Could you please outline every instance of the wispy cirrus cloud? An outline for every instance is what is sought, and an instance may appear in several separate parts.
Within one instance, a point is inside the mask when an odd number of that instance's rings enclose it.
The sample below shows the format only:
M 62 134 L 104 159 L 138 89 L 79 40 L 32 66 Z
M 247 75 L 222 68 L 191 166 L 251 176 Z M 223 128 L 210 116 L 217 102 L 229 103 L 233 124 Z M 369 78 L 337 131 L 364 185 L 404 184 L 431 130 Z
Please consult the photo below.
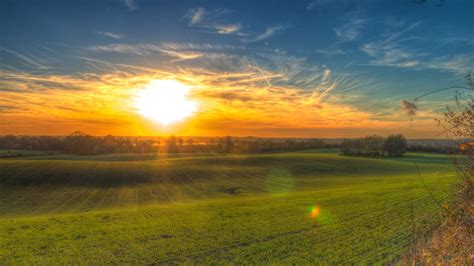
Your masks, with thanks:
M 320 48 L 316 50 L 317 53 L 329 56 L 348 54 L 348 43 L 358 40 L 362 37 L 362 31 L 364 27 L 371 19 L 361 17 L 361 11 L 351 11 L 353 12 L 346 13 L 344 17 L 348 20 L 343 24 L 337 27 L 333 28 L 333 30 L 337 37 L 337 41 L 328 47 L 324 48 Z M 318 4 L 324 3 L 318 1 Z
M 371 64 L 377 65 L 394 66 L 413 66 L 418 64 L 417 58 L 423 55 L 417 50 L 409 48 L 405 43 L 409 41 L 418 39 L 417 37 L 411 36 L 404 36 L 408 33 L 420 25 L 421 22 L 416 22 L 407 26 L 403 29 L 389 34 L 385 36 L 382 36 L 380 40 L 368 42 L 361 45 L 360 50 L 362 51 L 372 58 Z
M 457 44 L 461 43 L 462 44 L 470 46 L 474 46 L 474 39 L 471 37 L 458 36 L 454 37 L 450 37 L 442 38 L 440 40 L 442 45 Z
M 421 22 L 415 22 L 398 31 L 390 33 L 386 36 L 383 36 L 382 40 L 369 42 L 365 43 L 360 46 L 360 50 L 369 56 L 371 59 L 367 65 L 386 67 L 409 68 L 417 70 L 423 70 L 430 69 L 455 73 L 464 73 L 472 67 L 473 54 L 464 54 L 435 56 L 427 52 L 418 48 L 413 48 L 412 42 L 424 40 L 409 34 L 421 24 Z
M 362 111 L 354 104 L 345 103 L 346 97 L 354 97 L 353 90 L 360 88 L 369 88 L 371 84 L 362 83 L 354 78 L 345 76 L 325 66 L 315 65 L 305 58 L 292 56 L 284 53 L 277 53 L 272 49 L 262 49 L 250 52 L 246 47 L 205 43 L 201 44 L 168 42 L 154 44 L 125 44 L 106 46 L 96 46 L 84 51 L 124 53 L 135 55 L 139 54 L 147 56 L 154 53 L 165 54 L 180 64 L 163 65 L 158 63 L 156 67 L 141 65 L 130 65 L 126 58 L 114 58 L 113 62 L 97 58 L 94 53 L 87 55 L 83 54 L 79 59 L 90 66 L 91 71 L 68 75 L 60 74 L 54 75 L 12 71 L 4 71 L 0 73 L 0 87 L 5 87 L 8 83 L 8 102 L 1 105 L 23 108 L 1 112 L 1 120 L 11 124 L 15 121 L 23 121 L 15 124 L 18 132 L 30 132 L 36 127 L 46 128 L 56 134 L 66 133 L 77 128 L 95 134 L 113 134 L 117 132 L 135 134 L 141 120 L 136 114 L 130 100 L 134 93 L 152 79 L 173 79 L 193 87 L 192 96 L 202 104 L 203 111 L 187 122 L 196 130 L 200 129 L 213 131 L 198 131 L 216 135 L 217 129 L 213 129 L 212 125 L 222 125 L 232 121 L 231 126 L 237 128 L 248 128 L 250 133 L 257 127 L 266 128 L 261 132 L 272 132 L 271 129 L 280 128 L 296 129 L 303 124 L 309 128 L 344 127 L 344 123 L 352 123 L 362 127 L 379 126 L 381 122 L 374 122 L 369 111 Z M 8 132 L 8 127 L 0 125 L 0 131 Z M 137 134 L 145 134 L 152 131 L 144 130 Z
M 362 45 L 360 49 L 372 58 L 370 62 L 371 65 L 381 66 L 404 67 L 412 67 L 417 66 L 421 63 L 417 60 L 422 56 L 415 50 L 404 47 L 391 43 L 384 43 L 371 42 Z
M 182 50 L 180 51 L 193 50 L 244 50 L 247 49 L 243 46 L 239 46 L 227 44 L 202 43 L 177 42 L 161 42 L 160 45 L 163 49 Z
M 218 33 L 223 34 L 233 34 L 238 32 L 242 29 L 241 28 L 240 24 L 231 24 L 227 25 L 216 25 L 216 29 Z
M 187 21 L 187 25 L 190 27 L 195 27 L 213 30 L 216 34 L 228 34 L 245 35 L 241 32 L 242 26 L 238 23 L 232 23 L 224 22 L 224 17 L 230 13 L 228 10 L 224 9 L 207 10 L 204 8 L 201 7 L 188 10 L 186 14 L 182 18 Z
M 274 49 L 274 52 L 278 54 L 283 55 L 287 54 L 287 51 L 285 49 L 277 48 L 278 49 Z
M 308 2 L 306 9 L 309 11 L 315 10 L 316 9 L 320 6 L 326 3 L 330 2 L 330 0 L 312 0 Z
M 142 44 L 110 44 L 108 45 L 100 45 L 92 46 L 88 47 L 88 49 L 93 51 L 100 52 L 110 52 L 124 54 L 134 55 L 138 55 L 142 56 L 147 55 L 151 52 L 154 51 L 158 51 L 159 47 L 154 45 Z
M 192 26 L 197 25 L 197 24 L 202 22 L 206 19 L 205 17 L 208 12 L 207 13 L 206 9 L 202 8 L 198 7 L 200 8 L 195 8 L 188 10 L 186 14 L 183 17 L 183 18 L 188 20 L 188 26 Z
M 117 40 L 125 38 L 124 37 L 124 35 L 116 33 L 110 32 L 99 32 L 97 33 L 103 36 Z
M 321 49 L 317 49 L 316 52 L 320 54 L 329 55 L 339 55 L 346 54 L 347 52 L 347 51 L 341 48 L 335 47 L 334 46 L 330 47 Z
M 195 51 L 185 51 L 182 49 L 173 49 L 172 45 L 150 44 L 109 44 L 111 45 L 99 46 L 95 46 L 89 47 L 89 50 L 100 52 L 118 53 L 122 54 L 133 55 L 145 56 L 150 55 L 155 53 L 159 53 L 167 55 L 175 58 L 170 62 L 176 62 L 194 59 L 202 56 L 202 53 Z
M 240 57 L 216 53 L 206 61 L 216 60 L 227 64 L 226 71 L 217 66 L 214 70 L 207 67 L 189 66 L 168 71 L 152 68 L 113 63 L 87 58 L 82 59 L 96 64 L 99 68 L 104 64 L 106 72 L 100 73 L 85 73 L 78 75 L 47 75 L 27 73 L 5 72 L 0 73 L 14 87 L 23 89 L 7 91 L 9 102 L 2 104 L 4 110 L 0 110 L 1 120 L 7 123 L 17 120 L 22 121 L 16 124 L 16 131 L 29 132 L 37 127 L 48 128 L 50 133 L 63 134 L 77 128 L 87 128 L 89 133 L 98 134 L 121 132 L 136 134 L 137 116 L 130 105 L 130 98 L 137 89 L 154 79 L 174 79 L 194 87 L 193 97 L 200 101 L 205 111 L 189 122 L 196 127 L 210 128 L 207 123 L 220 124 L 233 120 L 233 126 L 251 128 L 256 126 L 293 128 L 302 123 L 312 127 L 332 125 L 338 121 L 354 120 L 353 115 L 357 114 L 359 124 L 368 123 L 368 113 L 359 112 L 356 108 L 337 103 L 326 101 L 338 84 L 333 81 L 331 70 L 317 67 L 311 68 L 305 59 L 279 55 L 274 57 L 262 53 L 256 57 Z M 299 83 L 313 83 L 309 90 L 293 85 L 293 81 Z M 1 132 L 9 132 L 8 127 L 0 125 Z M 301 69 L 307 69 L 305 75 L 301 75 Z M 23 108 L 12 109 L 19 106 Z
M 178 51 L 168 50 L 161 49 L 160 52 L 168 55 L 175 58 L 176 59 L 171 60 L 171 62 L 176 62 L 194 59 L 202 57 L 203 55 L 202 53 L 190 51 L 191 52 L 182 52 Z
M 177 62 L 195 59 L 202 57 L 206 54 L 219 52 L 222 51 L 242 51 L 246 48 L 242 46 L 225 45 L 206 43 L 199 44 L 191 43 L 162 42 L 157 44 L 149 43 L 123 44 L 116 44 L 91 46 L 87 49 L 96 52 L 114 53 L 143 56 L 152 55 L 158 53 L 176 58 L 169 62 Z
M 435 57 L 421 64 L 421 67 L 425 69 L 432 69 L 439 70 L 456 73 L 465 75 L 468 71 L 473 69 L 474 65 L 474 54 L 461 54 L 463 55 L 449 56 L 445 56 Z
M 417 51 L 409 48 L 404 43 L 410 40 L 414 39 L 414 37 L 403 37 L 403 35 L 417 27 L 421 22 L 416 22 L 401 30 L 390 34 L 381 40 L 364 43 L 360 48 L 361 51 L 372 57 L 370 64 L 384 66 L 391 66 L 410 67 L 418 64 L 417 58 L 421 56 Z
M 241 37 L 241 41 L 246 42 L 255 42 L 262 41 L 269 38 L 284 29 L 285 27 L 278 25 L 267 27 L 262 33 L 253 33 L 245 32 L 243 26 L 237 22 L 229 22 L 230 11 L 226 9 L 219 9 L 209 10 L 199 7 L 188 10 L 182 19 L 186 20 L 189 27 L 193 27 L 211 30 L 213 33 L 225 35 L 236 35 Z
M 251 38 L 244 39 L 243 41 L 248 42 L 256 42 L 265 40 L 280 32 L 286 28 L 280 25 L 276 25 L 276 26 L 267 27 L 263 32 Z
M 362 18 L 356 17 L 351 17 L 347 23 L 339 27 L 337 27 L 333 29 L 339 39 L 344 42 L 348 42 L 356 40 L 360 38 L 362 34 L 362 30 L 365 24 L 371 20 L 369 19 Z
M 336 82 L 330 82 L 331 71 L 327 68 L 321 68 L 308 63 L 305 58 L 291 56 L 284 53 L 277 53 L 273 51 L 264 51 L 254 54 L 242 47 L 238 46 L 207 44 L 177 43 L 171 42 L 170 43 L 150 44 L 120 45 L 96 46 L 89 49 L 101 52 L 110 52 L 146 55 L 158 52 L 175 58 L 170 62 L 184 62 L 180 66 L 180 72 L 187 68 L 187 75 L 196 77 L 204 73 L 209 73 L 204 82 L 210 84 L 213 80 L 210 76 L 219 77 L 212 85 L 217 86 L 224 84 L 228 86 L 240 86 L 246 84 L 253 86 L 286 87 L 295 87 L 313 92 L 315 101 L 324 100 L 336 87 L 335 83 L 340 84 L 340 79 Z M 223 76 L 214 74 L 220 72 L 228 73 Z M 318 96 L 323 92 L 323 97 Z M 231 73 L 241 73 L 236 75 Z
M 129 11 L 133 11 L 138 9 L 138 5 L 136 0 L 121 0 L 121 1 L 126 7 Z
M 2 51 L 14 56 L 15 57 L 28 64 L 31 66 L 32 66 L 39 69 L 48 69 L 49 67 L 40 62 L 32 56 L 28 55 L 9 49 L 2 47 L 0 47 L 0 52 Z

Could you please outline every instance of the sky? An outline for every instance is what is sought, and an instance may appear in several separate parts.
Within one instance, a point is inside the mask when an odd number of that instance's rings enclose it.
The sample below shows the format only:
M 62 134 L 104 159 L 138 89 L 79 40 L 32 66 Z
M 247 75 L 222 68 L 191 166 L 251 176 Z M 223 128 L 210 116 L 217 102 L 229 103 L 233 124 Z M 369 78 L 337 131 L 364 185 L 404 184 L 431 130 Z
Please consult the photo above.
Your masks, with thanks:
M 427 92 L 449 86 L 465 84 L 465 75 L 473 69 L 474 47 L 474 1 L 428 0 L 421 5 L 412 0 L 374 1 L 332 1 L 328 0 L 288 1 L 156 1 L 134 0 L 82 1 L 22 1 L 2 0 L 0 7 L 0 134 L 39 135 L 65 135 L 77 130 L 96 135 L 171 135 L 211 136 L 220 135 L 286 137 L 356 137 L 365 135 L 402 133 L 411 138 L 438 138 L 441 131 L 434 122 L 454 99 L 454 91 L 445 91 L 419 99 L 415 108 L 409 102 Z M 156 80 L 171 80 L 190 88 L 188 97 L 197 105 L 196 110 L 188 117 L 172 124 L 163 125 L 140 114 L 136 102 L 137 95 Z

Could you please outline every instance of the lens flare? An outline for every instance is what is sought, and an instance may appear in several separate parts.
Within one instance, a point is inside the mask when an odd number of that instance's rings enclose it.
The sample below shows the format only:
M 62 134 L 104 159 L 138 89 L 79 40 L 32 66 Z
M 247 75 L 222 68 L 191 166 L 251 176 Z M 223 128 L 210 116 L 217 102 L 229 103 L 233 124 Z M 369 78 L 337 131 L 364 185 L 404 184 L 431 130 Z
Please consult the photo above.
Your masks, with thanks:
M 310 218 L 313 219 L 318 216 L 320 210 L 320 206 L 318 205 L 316 206 L 312 208 L 311 207 Z

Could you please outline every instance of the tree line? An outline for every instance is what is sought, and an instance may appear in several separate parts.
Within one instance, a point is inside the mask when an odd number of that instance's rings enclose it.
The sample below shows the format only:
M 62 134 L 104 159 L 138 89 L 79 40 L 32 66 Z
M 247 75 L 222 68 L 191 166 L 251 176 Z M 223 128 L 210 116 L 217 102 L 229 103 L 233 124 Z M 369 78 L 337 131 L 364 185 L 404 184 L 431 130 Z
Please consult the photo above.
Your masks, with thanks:
M 323 148 L 339 148 L 342 154 L 349 155 L 372 156 L 401 156 L 404 152 L 397 151 L 400 145 L 401 150 L 431 152 L 449 152 L 450 148 L 442 142 L 436 141 L 423 141 L 411 140 L 406 147 L 406 139 L 400 135 L 395 135 L 385 138 L 375 135 L 365 137 L 360 139 L 328 140 L 313 138 L 300 139 L 296 138 L 274 138 L 234 137 L 230 136 L 207 138 L 170 136 L 166 138 L 148 137 L 97 136 L 93 136 L 80 132 L 75 132 L 67 136 L 19 136 L 9 135 L 0 137 L 0 149 L 9 150 L 53 151 L 71 154 L 88 155 L 119 153 L 238 153 L 257 153 L 284 152 Z M 15 156 L 14 152 L 9 156 Z
M 372 135 L 361 138 L 349 139 L 344 139 L 340 145 L 340 150 L 343 155 L 364 156 L 372 156 L 379 157 L 384 156 L 395 157 L 399 157 L 403 156 L 406 152 L 407 148 L 407 141 L 405 137 L 400 134 L 395 135 L 391 135 L 385 138 L 381 136 L 376 135 Z
M 240 138 L 231 136 L 210 138 L 204 141 L 191 138 L 186 138 L 173 136 L 160 140 L 152 138 L 105 136 L 92 136 L 78 131 L 66 136 L 19 136 L 9 135 L 0 137 L 0 149 L 15 150 L 56 151 L 70 154 L 87 155 L 92 155 L 118 153 L 190 153 L 206 152 L 225 153 L 250 153 L 281 152 L 320 148 L 326 147 L 324 141 L 317 139 L 277 139 L 255 138 Z

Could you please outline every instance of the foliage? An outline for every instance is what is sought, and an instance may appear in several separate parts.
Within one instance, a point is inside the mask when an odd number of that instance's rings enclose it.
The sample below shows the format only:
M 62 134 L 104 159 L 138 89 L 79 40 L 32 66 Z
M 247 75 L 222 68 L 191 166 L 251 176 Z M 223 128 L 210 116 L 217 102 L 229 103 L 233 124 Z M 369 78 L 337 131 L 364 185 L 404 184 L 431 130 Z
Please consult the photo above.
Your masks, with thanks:
M 444 129 L 443 133 L 452 141 L 451 152 L 453 154 L 452 158 L 461 178 L 466 179 L 472 178 L 474 171 L 474 99 L 472 95 L 457 91 L 455 96 L 456 104 L 456 109 L 448 108 L 444 115 L 444 120 L 439 120 L 438 122 L 440 127 Z M 472 89 L 474 86 L 473 82 L 468 75 L 468 80 Z M 456 156 L 459 153 L 465 156 L 462 157 Z
M 365 138 L 347 139 L 343 140 L 340 146 L 341 153 L 345 155 L 366 156 L 376 156 L 378 157 L 387 155 L 390 157 L 399 157 L 406 153 L 407 146 L 407 142 L 405 138 L 401 135 L 392 135 L 384 139 L 383 137 L 375 135 L 369 136 L 363 137 Z
M 441 212 L 441 222 L 427 239 L 421 239 L 410 254 L 403 260 L 404 264 L 443 265 L 474 265 L 474 259 L 473 241 L 474 231 L 474 191 L 471 180 L 464 180 L 464 182 L 456 187 L 453 200 L 443 204 Z
M 400 134 L 396 135 L 391 135 L 387 137 L 384 141 L 384 144 L 383 148 L 389 157 L 399 157 L 403 156 L 406 152 L 407 148 L 407 141 L 406 139 L 403 135 Z
M 89 155 L 113 153 L 122 153 L 126 152 L 143 153 L 149 153 L 158 151 L 159 142 L 153 140 L 124 137 L 115 137 L 110 135 L 102 137 L 91 136 L 77 131 L 65 137 L 51 136 L 20 136 L 8 135 L 0 138 L 0 149 L 43 151 L 60 151 L 66 153 L 82 155 Z
M 421 240 L 410 255 L 411 264 L 418 263 L 428 264 L 467 265 L 473 265 L 474 261 L 473 241 L 474 231 L 474 191 L 472 181 L 474 170 L 474 102 L 472 95 L 457 91 L 455 95 L 456 106 L 453 110 L 449 106 L 444 114 L 444 119 L 438 121 L 438 125 L 443 128 L 443 132 L 447 138 L 451 140 L 450 151 L 450 156 L 456 169 L 457 174 L 462 180 L 461 184 L 457 184 L 454 194 L 453 200 L 442 205 L 441 214 L 442 216 L 441 223 L 428 240 Z M 470 73 L 466 76 L 468 83 L 464 89 L 474 91 L 474 84 Z
M 212 152 L 221 153 L 251 153 L 292 151 L 325 147 L 324 141 L 317 139 L 281 139 L 259 138 L 240 138 L 229 136 L 212 138 L 207 141 L 199 141 L 188 138 L 178 137 L 173 135 L 169 137 L 162 142 L 152 137 L 145 137 L 141 138 L 135 137 L 115 137 L 110 135 L 103 137 L 93 136 L 80 132 L 75 132 L 66 137 L 42 136 L 38 137 L 32 136 L 23 136 L 19 137 L 11 135 L 0 137 L 0 149 L 48 150 L 54 150 L 72 154 L 85 155 L 110 154 L 113 153 L 152 153 L 156 152 L 169 153 L 208 153 Z

